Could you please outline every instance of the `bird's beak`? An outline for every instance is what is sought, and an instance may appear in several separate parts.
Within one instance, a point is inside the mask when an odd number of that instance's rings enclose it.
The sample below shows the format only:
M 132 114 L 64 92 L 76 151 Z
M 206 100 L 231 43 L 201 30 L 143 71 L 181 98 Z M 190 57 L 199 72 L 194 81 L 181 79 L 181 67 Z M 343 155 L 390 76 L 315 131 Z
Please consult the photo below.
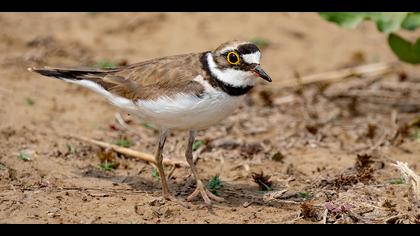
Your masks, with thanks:
M 272 80 L 268 74 L 262 69 L 260 65 L 258 65 L 251 71 L 254 73 L 259 77 L 269 82 L 272 82 Z

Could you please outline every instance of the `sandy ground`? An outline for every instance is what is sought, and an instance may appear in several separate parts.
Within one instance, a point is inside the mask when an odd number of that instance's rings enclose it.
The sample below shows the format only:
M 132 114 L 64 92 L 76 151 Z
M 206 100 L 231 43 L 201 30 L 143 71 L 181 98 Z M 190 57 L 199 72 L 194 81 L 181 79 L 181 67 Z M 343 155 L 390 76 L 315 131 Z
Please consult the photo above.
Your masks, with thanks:
M 300 102 L 310 97 L 315 88 L 306 88 L 299 92 L 289 89 L 276 89 L 276 84 L 299 75 L 307 75 L 364 63 L 396 61 L 386 42 L 385 36 L 377 31 L 374 25 L 365 23 L 355 30 L 344 30 L 324 21 L 315 13 L 51 13 L 0 13 L 0 223 L 323 223 L 411 223 L 419 221 L 418 209 L 412 207 L 407 184 L 398 182 L 401 175 L 390 163 L 394 160 L 402 160 L 419 174 L 420 146 L 418 141 L 407 138 L 398 147 L 388 143 L 371 152 L 370 148 L 381 140 L 381 132 L 389 132 L 391 112 L 369 110 L 356 116 L 342 115 L 333 117 L 338 108 L 323 100 L 307 102 Z M 236 39 L 250 40 L 256 38 L 267 40 L 269 45 L 263 49 L 262 65 L 275 81 L 271 84 L 260 83 L 244 104 L 222 123 L 200 133 L 197 138 L 205 143 L 193 153 L 199 157 L 197 165 L 202 177 L 206 181 L 219 174 L 222 185 L 218 192 L 226 201 L 208 210 L 201 199 L 191 202 L 191 208 L 187 209 L 172 202 L 160 202 L 160 181 L 152 175 L 153 166 L 121 156 L 114 159 L 120 163 L 117 169 L 107 172 L 99 167 L 98 147 L 65 136 L 70 134 L 84 136 L 111 143 L 123 138 L 131 141 L 131 149 L 154 153 L 157 132 L 124 114 L 131 121 L 132 131 L 124 130 L 115 120 L 116 109 L 98 95 L 83 88 L 39 76 L 26 71 L 27 66 L 42 65 L 93 65 L 102 60 L 110 60 L 118 64 L 133 63 L 157 57 L 183 53 L 210 50 L 227 40 Z M 169 181 L 172 194 L 184 200 L 194 189 L 195 183 L 188 168 L 176 168 Z M 174 132 L 170 137 L 164 151 L 165 158 L 183 160 L 187 134 Z M 251 176 L 262 171 L 271 177 L 273 191 L 261 191 Z M 357 156 L 368 152 L 367 177 L 357 162 Z M 419 77 L 418 67 L 404 66 L 409 77 Z M 280 102 L 287 96 L 297 97 L 298 101 Z M 372 122 L 379 132 L 369 132 Z M 338 110 L 339 114 L 348 114 L 345 110 Z M 419 35 L 419 30 L 407 36 Z M 261 95 L 270 90 L 269 97 Z

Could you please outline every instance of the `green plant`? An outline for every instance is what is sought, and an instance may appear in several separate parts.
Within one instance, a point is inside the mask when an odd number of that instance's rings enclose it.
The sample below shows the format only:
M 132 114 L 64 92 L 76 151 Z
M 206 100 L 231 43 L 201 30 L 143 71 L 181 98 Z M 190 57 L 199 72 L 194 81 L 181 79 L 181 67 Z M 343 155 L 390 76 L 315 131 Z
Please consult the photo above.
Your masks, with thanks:
M 29 97 L 28 96 L 25 100 L 27 105 L 29 106 L 33 106 L 35 103 L 33 99 Z
M 122 138 L 117 140 L 114 143 L 115 145 L 123 147 L 129 147 L 133 144 L 132 143 L 131 141 L 127 139 Z
M 212 177 L 210 181 L 209 181 L 207 186 L 209 191 L 214 194 L 218 195 L 218 191 L 222 186 L 221 181 L 219 175 L 216 175 Z
M 197 140 L 195 141 L 194 142 L 192 146 L 192 150 L 195 151 L 205 143 L 201 140 Z
M 146 123 L 142 123 L 141 125 L 146 128 L 149 129 L 154 129 L 154 126 L 152 124 Z
M 404 178 L 403 177 L 399 177 L 401 178 L 391 179 L 390 178 L 389 183 L 392 184 L 398 185 L 401 184 L 405 184 L 406 182 Z
M 28 154 L 21 152 L 20 151 L 19 158 L 21 160 L 26 161 L 30 161 L 31 160 Z
M 400 59 L 406 62 L 408 62 L 412 64 L 416 64 L 420 63 L 420 38 L 417 39 L 416 43 L 412 43 L 407 41 L 399 36 L 395 34 L 391 34 L 388 38 L 388 42 L 391 48 L 397 55 Z
M 298 198 L 302 198 L 306 200 L 310 199 L 312 197 L 310 193 L 303 191 L 305 192 L 299 192 L 296 194 L 300 197 Z
M 100 163 L 99 166 L 102 170 L 106 171 L 110 171 L 116 169 L 116 167 L 114 163 L 108 162 L 106 159 L 105 161 Z
M 109 60 L 104 59 L 99 61 L 98 61 L 94 66 L 98 68 L 103 68 L 101 69 L 108 68 L 113 68 L 117 66 L 116 63 L 113 62 Z
M 153 168 L 152 171 L 152 177 L 157 178 L 155 179 L 160 180 L 160 176 L 158 170 L 155 168 Z
M 388 43 L 393 52 L 397 55 L 399 59 L 405 62 L 413 64 L 420 64 L 420 38 L 417 39 L 415 43 L 411 43 L 395 33 L 397 31 L 402 29 L 412 31 L 416 30 L 420 25 L 420 12 L 383 12 L 385 13 L 377 12 L 325 12 L 319 13 L 322 18 L 335 23 L 344 28 L 356 28 L 362 21 L 369 20 L 375 22 L 379 31 L 388 34 Z

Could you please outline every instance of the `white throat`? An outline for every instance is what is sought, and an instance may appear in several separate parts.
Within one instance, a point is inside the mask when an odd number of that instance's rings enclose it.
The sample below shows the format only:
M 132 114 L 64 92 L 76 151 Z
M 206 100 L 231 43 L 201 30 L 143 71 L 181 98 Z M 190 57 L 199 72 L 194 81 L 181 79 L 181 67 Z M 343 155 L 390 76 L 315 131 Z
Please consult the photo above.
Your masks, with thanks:
M 241 71 L 243 70 L 237 70 L 229 68 L 227 69 L 219 69 L 213 58 L 212 54 L 209 52 L 206 57 L 209 69 L 213 76 L 214 76 L 219 80 L 231 86 L 236 87 L 243 87 L 252 86 L 255 84 L 255 80 L 256 76 L 251 72 Z

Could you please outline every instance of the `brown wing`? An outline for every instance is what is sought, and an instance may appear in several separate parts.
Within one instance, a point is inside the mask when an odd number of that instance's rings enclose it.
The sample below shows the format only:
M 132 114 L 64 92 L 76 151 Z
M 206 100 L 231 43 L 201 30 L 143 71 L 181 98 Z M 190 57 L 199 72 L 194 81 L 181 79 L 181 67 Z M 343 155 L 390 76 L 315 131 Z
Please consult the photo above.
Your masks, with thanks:
M 88 80 L 93 81 L 112 93 L 130 99 L 153 99 L 163 95 L 170 96 L 180 92 L 196 94 L 198 96 L 205 90 L 200 83 L 193 81 L 194 77 L 198 75 L 204 75 L 200 63 L 200 54 L 186 54 L 155 59 L 123 67 L 106 69 L 78 68 L 53 68 L 49 67 L 41 68 L 30 68 L 29 71 L 34 71 L 43 75 L 52 77 L 76 80 Z

